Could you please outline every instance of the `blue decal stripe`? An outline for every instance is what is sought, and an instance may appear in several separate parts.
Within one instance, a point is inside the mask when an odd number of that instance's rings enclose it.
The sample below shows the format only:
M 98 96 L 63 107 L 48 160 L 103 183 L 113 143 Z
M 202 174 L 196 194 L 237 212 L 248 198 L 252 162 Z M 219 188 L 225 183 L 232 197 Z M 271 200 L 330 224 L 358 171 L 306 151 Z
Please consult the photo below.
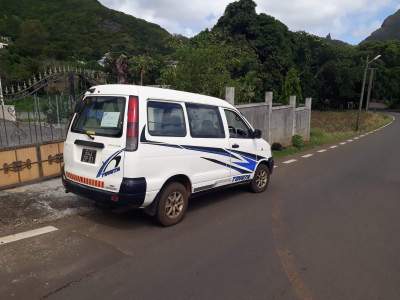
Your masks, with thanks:
M 254 171 L 256 167 L 257 164 L 256 161 L 253 160 L 246 157 L 243 157 L 244 160 L 246 160 L 246 162 L 235 162 L 233 163 L 239 166 L 244 167 L 252 171 Z
M 242 169 L 228 164 L 227 163 L 216 160 L 215 159 L 207 158 L 202 157 L 202 159 L 204 159 L 211 162 L 221 165 L 226 167 L 231 168 L 237 171 L 242 174 L 249 174 L 252 173 L 247 170 Z
M 163 143 L 153 142 L 142 142 L 142 144 L 154 145 L 166 147 L 172 148 L 183 149 L 181 146 L 177 145 Z
M 240 151 L 236 150 L 229 150 L 232 152 L 238 154 L 247 158 L 255 161 L 260 160 L 258 159 L 263 157 L 254 154 Z
M 120 150 L 115 153 L 108 158 L 103 164 L 98 173 L 96 177 L 97 178 L 101 177 L 102 174 L 107 167 L 110 161 L 116 157 L 118 155 L 124 151 L 126 149 L 121 149 L 123 150 Z
M 204 147 L 196 146 L 192 146 L 182 145 L 182 147 L 189 150 L 202 152 L 214 154 L 230 157 L 231 155 L 229 152 L 224 149 L 220 148 Z
M 228 149 L 209 147 L 196 146 L 188 145 L 176 145 L 164 143 L 160 142 L 150 141 L 146 139 L 145 132 L 146 126 L 144 126 L 140 136 L 141 143 L 146 144 L 159 146 L 180 149 L 184 149 L 206 153 L 214 154 L 232 158 L 240 161 L 232 163 L 238 166 L 246 168 L 246 169 L 251 170 L 251 172 L 242 169 L 229 164 L 224 163 L 213 159 L 203 158 L 210 161 L 233 169 L 241 173 L 245 174 L 250 173 L 254 171 L 257 165 L 257 161 L 264 159 L 264 157 L 255 155 L 255 154 L 234 150 Z

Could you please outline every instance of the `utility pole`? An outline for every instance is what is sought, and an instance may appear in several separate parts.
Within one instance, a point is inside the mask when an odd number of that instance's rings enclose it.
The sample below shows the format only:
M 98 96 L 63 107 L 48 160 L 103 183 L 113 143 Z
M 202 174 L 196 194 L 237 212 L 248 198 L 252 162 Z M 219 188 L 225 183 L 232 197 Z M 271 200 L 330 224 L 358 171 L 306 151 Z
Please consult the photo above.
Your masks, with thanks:
M 3 108 L 4 110 L 4 99 L 2 87 L 2 83 L 1 76 L 0 77 L 0 104 Z
M 368 92 L 367 97 L 366 110 L 368 113 L 370 101 L 371 97 L 373 82 L 375 69 L 373 68 L 369 69 L 371 70 L 369 82 Z
M 360 97 L 359 106 L 359 110 L 357 116 L 356 131 L 359 131 L 360 127 L 360 122 L 362 107 L 364 97 L 366 80 L 367 79 L 367 75 L 369 64 L 369 57 L 367 57 L 366 64 L 364 72 L 363 80 L 362 89 Z
M 368 56 L 367 58 L 364 73 L 363 80 L 362 89 L 360 97 L 359 108 L 357 116 L 356 129 L 356 131 L 359 131 L 360 127 L 361 114 L 362 110 L 362 106 L 364 98 L 366 81 L 367 79 L 367 75 L 369 67 L 370 64 L 375 61 L 379 59 L 382 55 L 377 55 L 375 58 L 370 61 Z

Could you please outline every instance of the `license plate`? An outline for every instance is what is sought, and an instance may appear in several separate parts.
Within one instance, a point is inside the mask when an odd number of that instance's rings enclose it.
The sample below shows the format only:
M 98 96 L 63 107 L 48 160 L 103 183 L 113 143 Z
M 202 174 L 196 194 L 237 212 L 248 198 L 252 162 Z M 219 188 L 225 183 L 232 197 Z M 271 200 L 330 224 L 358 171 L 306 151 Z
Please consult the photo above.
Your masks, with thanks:
M 81 161 L 86 163 L 95 164 L 96 159 L 96 155 L 97 151 L 95 150 L 87 149 L 83 149 L 82 152 Z

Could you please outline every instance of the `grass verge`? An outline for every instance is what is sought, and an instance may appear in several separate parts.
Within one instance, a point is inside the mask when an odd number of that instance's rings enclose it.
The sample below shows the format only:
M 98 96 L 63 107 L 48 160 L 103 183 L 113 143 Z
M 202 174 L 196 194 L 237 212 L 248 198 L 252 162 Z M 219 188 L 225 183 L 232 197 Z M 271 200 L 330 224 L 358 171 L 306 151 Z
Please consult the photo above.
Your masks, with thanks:
M 335 112 L 327 112 L 313 111 L 312 113 L 311 128 L 310 141 L 305 143 L 304 148 L 297 148 L 292 146 L 288 147 L 281 151 L 274 151 L 273 154 L 275 158 L 281 158 L 287 156 L 293 155 L 297 153 L 309 150 L 316 147 L 322 146 L 327 144 L 331 144 L 351 138 L 359 134 L 355 129 L 355 121 L 357 117 L 357 111 Z M 363 133 L 374 130 L 388 124 L 392 121 L 391 117 L 382 113 L 378 113 L 364 112 L 361 117 L 361 128 L 360 132 Z

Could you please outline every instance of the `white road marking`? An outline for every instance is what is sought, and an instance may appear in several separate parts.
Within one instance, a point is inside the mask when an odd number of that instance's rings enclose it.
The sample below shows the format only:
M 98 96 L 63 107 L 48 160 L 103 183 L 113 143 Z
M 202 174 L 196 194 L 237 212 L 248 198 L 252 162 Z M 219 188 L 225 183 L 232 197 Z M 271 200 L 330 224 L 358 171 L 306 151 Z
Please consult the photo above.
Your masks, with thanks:
M 348 143 L 350 143 L 354 141 L 355 140 L 349 139 L 351 140 L 347 140 Z
M 309 158 L 313 156 L 313 154 L 309 154 L 302 156 L 302 158 Z
M 333 145 L 335 146 L 331 146 L 330 149 L 334 149 L 338 147 L 337 145 Z
M 41 235 L 52 232 L 58 230 L 58 228 L 51 226 L 47 226 L 45 227 L 44 227 L 28 231 L 11 235 L 0 238 L 0 245 L 2 245 L 18 241 L 20 240 L 29 238 Z
M 277 164 L 276 166 L 275 164 L 274 169 L 278 168 Z
M 327 151 L 326 149 L 323 149 L 316 152 L 320 153 L 323 153 Z
M 359 138 L 360 137 L 355 137 L 354 140 L 358 140 Z
M 341 142 L 340 145 L 346 145 L 348 143 L 346 142 Z
M 289 160 L 282 163 L 286 164 L 290 164 L 293 163 L 297 161 L 296 159 L 291 159 L 293 160 Z

